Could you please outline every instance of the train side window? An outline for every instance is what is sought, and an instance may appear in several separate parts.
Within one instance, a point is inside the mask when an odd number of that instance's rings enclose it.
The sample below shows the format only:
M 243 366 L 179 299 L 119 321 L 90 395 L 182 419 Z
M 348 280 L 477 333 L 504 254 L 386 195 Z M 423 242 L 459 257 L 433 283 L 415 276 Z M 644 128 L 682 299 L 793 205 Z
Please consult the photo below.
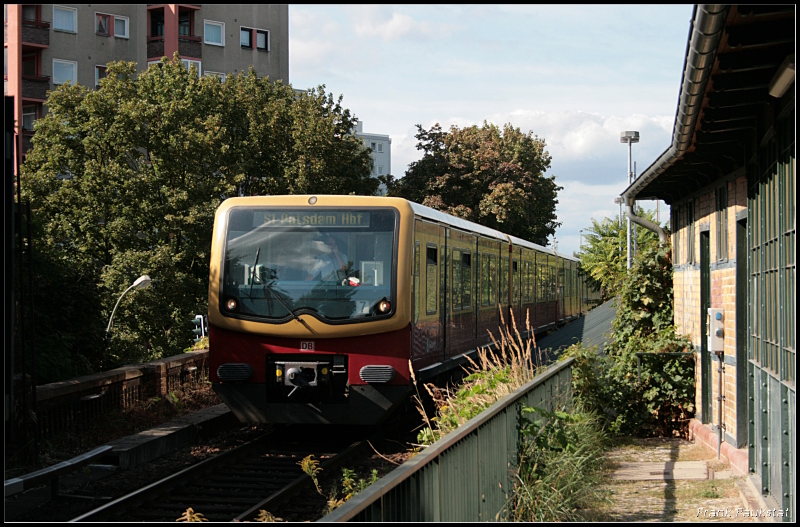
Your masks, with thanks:
M 452 264 L 452 299 L 451 299 L 453 311 L 461 310 L 462 306 L 462 252 L 458 249 L 453 249 Z
M 438 251 L 436 246 L 426 246 L 426 314 L 435 314 L 437 310 L 438 284 L 439 279 L 438 272 Z
M 471 265 L 471 253 L 464 252 L 461 259 L 462 263 L 462 306 L 465 310 L 471 306 L 471 286 L 472 282 Z
M 480 276 L 479 280 L 481 292 L 481 306 L 488 306 L 489 292 L 489 282 L 488 278 L 489 274 L 489 254 L 482 254 L 480 257 L 481 264 L 480 269 Z
M 497 257 L 494 255 L 490 255 L 489 272 L 488 276 L 489 290 L 489 305 L 495 305 L 497 300 L 497 286 L 496 282 L 497 278 Z

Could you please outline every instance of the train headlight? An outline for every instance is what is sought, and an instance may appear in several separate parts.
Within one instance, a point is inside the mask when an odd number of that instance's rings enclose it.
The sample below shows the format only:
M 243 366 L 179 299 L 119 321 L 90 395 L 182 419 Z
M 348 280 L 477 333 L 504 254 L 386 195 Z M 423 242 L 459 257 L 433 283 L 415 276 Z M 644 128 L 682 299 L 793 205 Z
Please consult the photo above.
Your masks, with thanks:
M 234 311 L 236 310 L 238 306 L 238 302 L 233 298 L 229 298 L 225 303 L 226 309 L 229 311 Z
M 378 305 L 378 309 L 380 313 L 387 313 L 391 310 L 391 306 L 390 302 L 386 300 L 382 300 Z

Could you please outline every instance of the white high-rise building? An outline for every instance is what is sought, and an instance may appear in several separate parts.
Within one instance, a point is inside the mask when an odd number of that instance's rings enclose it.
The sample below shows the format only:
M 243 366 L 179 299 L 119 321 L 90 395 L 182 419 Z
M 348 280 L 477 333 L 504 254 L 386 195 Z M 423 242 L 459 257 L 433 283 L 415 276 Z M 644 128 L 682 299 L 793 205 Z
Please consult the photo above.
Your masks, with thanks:
M 363 122 L 359 120 L 356 127 L 355 135 L 361 138 L 367 148 L 371 149 L 374 164 L 372 174 L 375 177 L 391 174 L 391 140 L 389 136 L 384 134 L 363 133 Z M 380 184 L 380 191 L 381 195 L 386 195 L 386 188 L 384 184 Z

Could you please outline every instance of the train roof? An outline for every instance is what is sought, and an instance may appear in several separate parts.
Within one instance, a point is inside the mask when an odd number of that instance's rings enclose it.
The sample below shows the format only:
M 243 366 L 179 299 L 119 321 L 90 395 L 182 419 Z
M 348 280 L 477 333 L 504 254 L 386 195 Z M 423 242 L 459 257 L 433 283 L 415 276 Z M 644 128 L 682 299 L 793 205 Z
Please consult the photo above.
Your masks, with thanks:
M 422 217 L 446 224 L 459 229 L 476 233 L 503 241 L 510 241 L 513 245 L 523 247 L 548 254 L 565 259 L 578 262 L 577 258 L 558 253 L 554 249 L 536 244 L 528 241 L 464 219 L 456 217 L 441 211 L 410 201 L 408 201 L 414 213 Z

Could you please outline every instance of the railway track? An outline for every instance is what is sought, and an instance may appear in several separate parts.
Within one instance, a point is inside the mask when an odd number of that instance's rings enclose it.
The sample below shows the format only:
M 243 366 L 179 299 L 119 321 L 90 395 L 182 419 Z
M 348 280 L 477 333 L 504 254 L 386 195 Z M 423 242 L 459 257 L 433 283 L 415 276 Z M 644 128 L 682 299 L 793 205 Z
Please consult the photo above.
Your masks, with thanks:
M 254 519 L 262 509 L 269 511 L 279 502 L 307 487 L 313 487 L 312 481 L 301 469 L 299 462 L 308 455 L 314 455 L 323 469 L 330 469 L 346 461 L 359 452 L 362 442 L 349 433 L 320 432 L 319 427 L 277 427 L 271 431 L 250 442 L 200 463 L 84 514 L 72 520 L 77 522 L 92 521 L 119 522 L 144 521 L 148 522 L 165 521 L 174 522 L 190 508 L 200 513 L 209 521 L 242 521 Z

